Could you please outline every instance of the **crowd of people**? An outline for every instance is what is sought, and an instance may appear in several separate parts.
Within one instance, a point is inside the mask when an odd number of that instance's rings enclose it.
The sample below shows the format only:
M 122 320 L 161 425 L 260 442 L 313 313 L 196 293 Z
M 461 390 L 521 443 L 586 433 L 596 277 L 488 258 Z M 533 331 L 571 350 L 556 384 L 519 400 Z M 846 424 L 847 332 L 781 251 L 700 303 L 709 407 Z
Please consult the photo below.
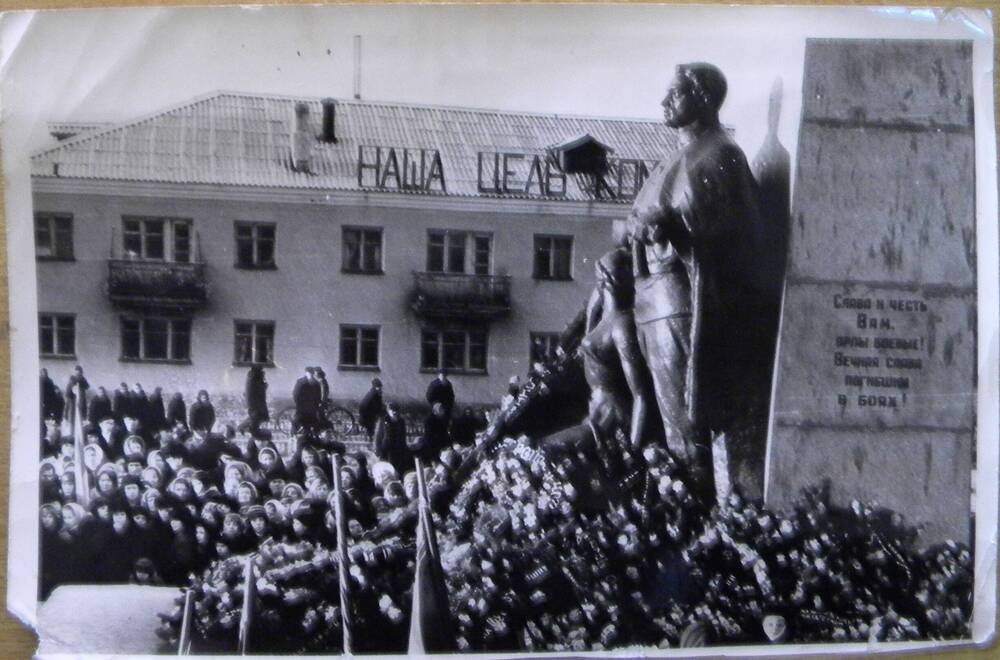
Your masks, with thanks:
M 535 365 L 524 383 L 513 378 L 497 412 L 487 420 L 469 410 L 455 416 L 454 390 L 443 373 L 427 389 L 428 414 L 420 434 L 409 433 L 399 406 L 385 398 L 378 378 L 359 403 L 359 423 L 372 440 L 371 450 L 348 451 L 332 430 L 302 417 L 284 454 L 260 425 L 214 424 L 207 430 L 175 414 L 172 426 L 135 406 L 118 421 L 112 412 L 86 427 L 87 506 L 82 506 L 74 476 L 72 442 L 48 419 L 42 460 L 42 596 L 61 582 L 179 584 L 195 594 L 194 623 L 200 650 L 232 651 L 236 642 L 245 591 L 243 566 L 248 556 L 256 563 L 254 650 L 280 652 L 339 651 L 343 642 L 331 456 L 340 455 L 350 566 L 355 652 L 405 652 L 414 577 L 417 485 L 414 458 L 423 459 L 447 586 L 448 610 L 443 620 L 456 651 L 587 651 L 634 645 L 666 647 L 794 641 L 900 640 L 967 637 L 971 612 L 972 568 L 969 549 L 953 542 L 919 550 L 916 529 L 890 512 L 856 503 L 848 509 L 836 509 L 821 491 L 808 494 L 794 511 L 774 512 L 734 494 L 722 503 L 699 498 L 687 469 L 655 442 L 632 447 L 622 431 L 614 440 L 619 461 L 609 466 L 598 447 L 556 434 L 539 441 L 538 433 L 579 382 L 579 360 L 562 350 L 551 364 Z M 162 614 L 161 637 L 176 649 L 182 621 L 182 596 L 173 611 Z
M 123 384 L 110 395 L 100 386 L 93 394 L 81 368 L 77 366 L 63 390 L 42 370 L 40 593 L 42 600 L 59 584 L 94 583 L 184 584 L 216 560 L 258 549 L 264 541 L 309 541 L 329 546 L 333 542 L 332 455 L 342 455 L 341 477 L 351 519 L 349 528 L 360 537 L 406 508 L 416 496 L 415 457 L 422 457 L 438 484 L 457 465 L 485 424 L 485 415 L 468 408 L 452 419 L 455 398 L 452 384 L 443 373 L 428 387 L 428 416 L 421 434 L 409 429 L 398 404 L 384 399 L 378 378 L 362 402 L 360 420 L 373 443 L 351 450 L 322 419 L 329 395 L 321 369 L 311 367 L 295 386 L 292 398 L 298 406 L 292 436 L 278 439 L 264 425 L 269 416 L 263 370 L 255 366 L 248 371 L 245 391 L 246 417 L 241 420 L 219 420 L 209 394 L 203 389 L 189 407 L 179 392 L 165 402 L 160 386 L 147 395 L 141 384 Z M 79 450 L 71 421 L 80 410 L 83 445 Z M 86 469 L 75 469 L 78 454 Z

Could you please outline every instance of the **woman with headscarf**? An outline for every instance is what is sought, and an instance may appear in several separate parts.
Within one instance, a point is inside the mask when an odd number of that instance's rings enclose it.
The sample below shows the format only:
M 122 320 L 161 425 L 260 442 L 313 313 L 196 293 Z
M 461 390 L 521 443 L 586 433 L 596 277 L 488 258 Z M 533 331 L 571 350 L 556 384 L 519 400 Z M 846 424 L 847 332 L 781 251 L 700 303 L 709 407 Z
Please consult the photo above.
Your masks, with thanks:
M 64 504 L 61 510 L 62 524 L 58 534 L 58 554 L 63 565 L 63 584 L 84 583 L 92 579 L 90 575 L 94 555 L 90 546 L 90 534 L 92 527 L 90 514 L 80 505 L 74 502 Z
M 258 492 L 256 486 L 250 481 L 243 481 L 238 485 L 236 493 L 236 502 L 239 509 L 242 513 L 247 508 L 258 503 Z
M 40 509 L 39 566 L 39 599 L 45 601 L 54 587 L 63 582 L 64 572 L 64 564 L 60 552 L 59 533 L 62 521 L 60 506 L 56 503 L 47 503 L 42 505 Z
M 288 483 L 283 490 L 281 500 L 289 509 L 294 502 L 304 499 L 306 495 L 305 491 L 302 486 L 297 483 Z
M 194 538 L 195 540 L 195 572 L 204 570 L 217 556 L 214 540 L 211 533 L 206 525 L 200 520 L 195 526 Z
M 272 536 L 275 540 L 282 541 L 286 539 L 291 530 L 291 525 L 286 505 L 278 499 L 270 499 L 265 503 L 264 508 Z
M 102 497 L 110 502 L 119 500 L 121 496 L 119 491 L 118 478 L 117 472 L 112 464 L 106 464 L 98 467 L 95 483 L 94 495 Z

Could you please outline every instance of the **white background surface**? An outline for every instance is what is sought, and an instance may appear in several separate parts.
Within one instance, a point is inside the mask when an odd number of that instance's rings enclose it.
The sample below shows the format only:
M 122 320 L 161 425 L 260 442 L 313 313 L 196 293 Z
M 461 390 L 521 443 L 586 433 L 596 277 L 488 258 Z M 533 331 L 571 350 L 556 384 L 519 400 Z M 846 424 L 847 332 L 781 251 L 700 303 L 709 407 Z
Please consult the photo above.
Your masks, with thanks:
M 34 623 L 37 550 L 37 320 L 28 155 L 47 142 L 47 121 L 79 120 L 114 121 L 139 116 L 219 89 L 304 96 L 349 98 L 353 90 L 353 34 L 363 36 L 361 95 L 363 99 L 606 116 L 654 117 L 676 63 L 709 60 L 729 77 L 729 95 L 721 116 L 751 159 L 764 138 L 768 90 L 776 76 L 784 80 L 785 102 L 778 136 L 795 158 L 805 37 L 965 38 L 974 40 L 976 103 L 980 383 L 977 522 L 975 639 L 984 640 L 993 630 L 996 572 L 998 334 L 997 329 L 997 190 L 992 77 L 992 37 L 989 19 L 981 12 L 889 9 L 765 8 L 564 5 L 560 6 L 323 7 L 99 10 L 5 14 L 0 25 L 0 100 L 9 246 L 13 440 L 8 605 L 21 620 Z M 743 654 L 797 649 L 745 649 Z M 864 648 L 838 644 L 837 651 Z

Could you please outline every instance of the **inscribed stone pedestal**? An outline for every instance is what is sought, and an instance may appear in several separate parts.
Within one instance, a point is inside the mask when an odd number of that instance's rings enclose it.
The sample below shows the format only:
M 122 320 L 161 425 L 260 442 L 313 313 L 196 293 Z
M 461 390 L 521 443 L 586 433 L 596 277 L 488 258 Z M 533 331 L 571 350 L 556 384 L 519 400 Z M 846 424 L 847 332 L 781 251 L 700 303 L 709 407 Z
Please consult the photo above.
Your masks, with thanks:
M 953 41 L 891 41 L 811 40 L 807 42 L 802 115 L 788 264 L 769 433 L 765 498 L 770 506 L 788 506 L 803 488 L 829 480 L 833 500 L 842 505 L 855 498 L 888 506 L 924 528 L 923 544 L 950 538 L 969 542 L 972 451 L 975 435 L 976 339 L 975 182 L 970 43 Z

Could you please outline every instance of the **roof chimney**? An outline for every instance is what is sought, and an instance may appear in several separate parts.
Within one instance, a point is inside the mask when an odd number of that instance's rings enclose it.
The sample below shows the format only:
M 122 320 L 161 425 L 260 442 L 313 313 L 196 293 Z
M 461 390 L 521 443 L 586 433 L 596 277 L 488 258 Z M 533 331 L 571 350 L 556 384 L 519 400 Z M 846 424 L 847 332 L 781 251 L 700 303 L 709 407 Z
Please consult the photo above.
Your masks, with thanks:
M 354 68 L 353 95 L 355 100 L 361 100 L 361 60 L 362 50 L 361 35 L 355 35 L 353 40 L 354 48 Z
M 336 130 L 336 100 L 328 97 L 322 100 L 323 115 L 322 122 L 322 131 L 321 138 L 324 143 L 337 143 Z
M 310 168 L 310 163 L 315 139 L 309 130 L 309 106 L 303 102 L 298 102 L 295 107 L 295 123 L 292 138 L 291 150 L 292 154 L 292 165 L 294 170 L 300 172 L 308 172 Z

